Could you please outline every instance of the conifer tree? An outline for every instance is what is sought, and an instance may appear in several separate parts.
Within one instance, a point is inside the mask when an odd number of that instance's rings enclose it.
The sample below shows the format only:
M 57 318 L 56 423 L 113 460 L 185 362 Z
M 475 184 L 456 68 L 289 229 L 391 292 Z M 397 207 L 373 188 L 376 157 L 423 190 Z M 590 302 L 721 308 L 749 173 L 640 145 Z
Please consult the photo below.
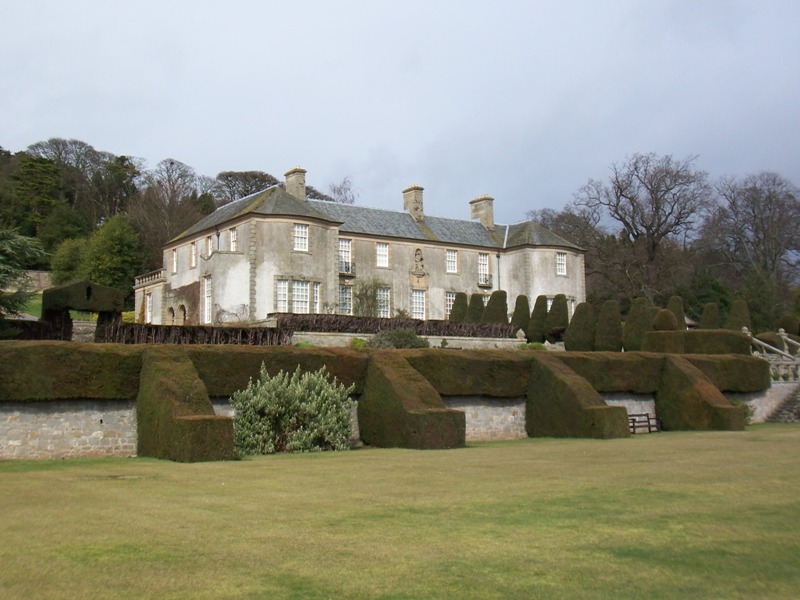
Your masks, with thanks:
M 596 326 L 593 306 L 587 302 L 578 303 L 572 318 L 564 335 L 564 339 L 565 349 L 569 351 L 577 351 L 584 352 L 594 350 L 595 334 Z
M 652 308 L 648 300 L 640 297 L 633 300 L 627 317 L 624 324 L 623 333 L 623 346 L 626 351 L 637 351 L 641 350 L 643 338 L 645 333 L 652 330 L 653 315 L 652 314 Z
M 557 294 L 554 298 L 545 322 L 545 337 L 551 344 L 563 340 L 563 336 L 569 324 L 569 316 L 567 300 L 565 294 Z
M 508 318 L 507 295 L 506 291 L 502 290 L 495 290 L 491 295 L 481 317 L 481 323 L 497 323 L 508 324 Z
M 619 303 L 614 299 L 605 301 L 598 314 L 595 341 L 595 351 L 614 351 L 619 352 L 622 348 L 622 328 Z
M 713 302 L 709 302 L 704 305 L 699 325 L 699 329 L 719 329 L 720 327 L 719 305 Z
M 525 295 L 518 295 L 515 302 L 515 306 L 511 321 L 512 329 L 512 333 L 515 334 L 520 329 L 525 330 L 529 321 L 531 309 L 530 309 L 528 297 Z
M 468 305 L 468 298 L 466 293 L 462 292 L 457 292 L 455 296 L 452 308 L 449 316 L 449 320 L 455 322 L 464 322 L 467 313 Z
M 470 297 L 465 321 L 469 323 L 480 323 L 484 309 L 483 294 L 477 293 L 473 293 Z
M 545 341 L 544 330 L 545 332 L 545 321 L 547 317 L 547 296 L 541 295 L 536 298 L 532 312 L 525 331 L 528 343 L 541 343 Z
M 685 315 L 682 298 L 679 296 L 672 296 L 669 300 L 666 308 L 672 312 L 675 316 L 677 329 L 682 330 L 686 329 Z
M 674 312 L 669 309 L 660 309 L 653 321 L 653 329 L 656 331 L 675 331 L 679 329 L 679 325 Z
M 748 305 L 746 300 L 740 298 L 733 301 L 725 323 L 725 329 L 737 331 L 741 331 L 744 326 L 751 330 L 752 328 Z

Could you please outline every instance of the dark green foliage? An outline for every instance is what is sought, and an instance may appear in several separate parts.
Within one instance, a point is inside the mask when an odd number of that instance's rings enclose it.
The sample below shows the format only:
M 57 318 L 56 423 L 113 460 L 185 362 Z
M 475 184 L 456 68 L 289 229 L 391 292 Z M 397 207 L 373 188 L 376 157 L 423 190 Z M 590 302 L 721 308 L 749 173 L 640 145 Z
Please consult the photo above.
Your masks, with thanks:
M 569 311 L 566 296 L 563 294 L 559 294 L 554 297 L 544 325 L 545 336 L 548 342 L 555 343 L 563 340 L 563 337 L 569 323 Z
M 483 294 L 477 293 L 473 293 L 470 297 L 469 303 L 465 320 L 465 322 L 472 323 L 480 323 L 484 309 Z
M 762 359 L 756 358 L 749 354 L 743 354 L 739 356 L 733 356 L 729 354 L 719 355 L 703 354 L 687 354 L 683 358 L 696 367 L 722 392 L 738 392 L 747 393 L 763 391 L 771 387 L 771 380 L 769 363 Z
M 108 220 L 91 236 L 85 251 L 83 269 L 86 276 L 93 281 L 119 290 L 127 296 L 131 294 L 135 276 L 142 271 L 144 256 L 138 233 L 124 217 L 118 216 Z
M 611 299 L 604 302 L 598 315 L 597 321 L 595 341 L 595 351 L 604 351 L 619 352 L 622 348 L 622 327 L 619 304 L 616 300 Z
M 455 322 L 464 322 L 467 316 L 468 304 L 468 298 L 466 293 L 462 292 L 456 292 L 454 302 L 449 316 L 449 320 Z
M 51 265 L 52 281 L 54 285 L 59 285 L 85 278 L 84 265 L 84 261 L 88 240 L 84 238 L 78 238 L 64 240 L 57 248 L 51 260 Z
M 528 343 L 543 343 L 545 340 L 545 322 L 547 318 L 547 297 L 543 295 L 539 295 L 536 299 L 532 313 L 525 331 Z
M 648 300 L 640 297 L 633 300 L 627 317 L 624 324 L 623 333 L 623 346 L 626 352 L 641 350 L 643 337 L 646 332 L 652 330 L 653 323 L 652 308 Z
M 497 290 L 492 293 L 486 306 L 482 314 L 481 319 L 481 323 L 497 323 L 508 324 L 508 318 L 507 293 L 503 290 Z
M 676 354 L 741 354 L 750 355 L 750 338 L 740 332 L 728 330 L 694 330 L 674 331 L 666 330 L 664 331 L 653 331 L 645 334 L 642 346 L 642 351 L 649 352 L 658 352 Z
M 576 351 L 580 352 L 591 351 L 594 349 L 595 334 L 596 324 L 593 306 L 587 302 L 583 302 L 578 304 L 564 336 L 565 349 L 568 351 Z
M 653 320 L 653 330 L 658 331 L 677 331 L 679 328 L 675 314 L 672 310 L 666 309 L 660 309 Z
M 733 301 L 725 323 L 725 329 L 741 331 L 744 326 L 752 330 L 749 308 L 746 300 L 740 298 Z
M 679 296 L 672 296 L 669 300 L 666 308 L 674 314 L 676 321 L 676 329 L 682 330 L 686 328 L 685 322 L 685 317 L 682 298 Z
M 699 324 L 699 329 L 720 329 L 720 321 L 719 306 L 713 302 L 709 302 L 704 305 L 702 315 Z
M 417 335 L 414 330 L 402 328 L 400 329 L 384 330 L 374 335 L 368 342 L 368 348 L 428 348 L 430 345 L 428 340 Z
M 233 394 L 229 402 L 235 411 L 234 424 L 234 443 L 237 453 L 244 455 L 270 454 L 280 452 L 306 452 L 328 450 L 349 450 L 352 431 L 352 422 L 350 412 L 355 405 L 350 396 L 355 386 L 345 387 L 334 378 L 330 379 L 324 366 L 318 371 L 302 373 L 299 365 L 291 376 L 283 370 L 273 377 L 262 363 L 259 377 L 256 381 L 251 380 L 246 388 Z
M 526 295 L 518 295 L 515 302 L 515 306 L 511 321 L 512 328 L 514 335 L 519 329 L 525 330 L 530 319 L 530 313 L 531 311 L 528 298 Z
M 5 319 L 17 315 L 23 306 L 31 296 L 28 288 L 29 282 L 26 270 L 43 257 L 44 253 L 41 246 L 37 240 L 20 235 L 16 231 L 7 229 L 0 229 L 0 331 L 6 328 Z
M 776 325 L 776 330 L 783 329 L 786 334 L 796 335 L 800 334 L 800 324 L 797 319 L 792 315 L 788 314 L 781 317 L 778 321 Z

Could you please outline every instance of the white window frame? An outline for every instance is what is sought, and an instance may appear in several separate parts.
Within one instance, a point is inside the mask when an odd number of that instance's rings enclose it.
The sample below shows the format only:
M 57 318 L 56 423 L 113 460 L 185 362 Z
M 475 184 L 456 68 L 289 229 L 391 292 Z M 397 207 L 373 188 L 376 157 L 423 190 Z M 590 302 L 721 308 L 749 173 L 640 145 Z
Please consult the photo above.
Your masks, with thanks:
M 376 267 L 381 268 L 389 268 L 389 244 L 382 242 L 376 242 Z
M 567 276 L 567 252 L 556 252 L 556 276 Z
M 211 324 L 213 319 L 213 306 L 212 283 L 212 278 L 210 274 L 203 277 L 203 291 L 204 309 L 203 320 L 204 324 Z
M 288 279 L 278 279 L 276 282 L 276 312 L 281 313 L 288 313 Z
M 391 291 L 389 287 L 379 287 L 376 291 L 377 317 L 382 318 L 391 318 Z
M 293 227 L 293 250 L 300 252 L 308 252 L 309 244 L 309 227 L 307 224 L 295 223 Z
M 195 241 L 190 243 L 190 268 L 195 268 L 197 263 L 197 245 Z
M 153 302 L 152 293 L 149 292 L 145 294 L 145 323 L 149 324 L 152 323 L 153 317 Z
M 458 273 L 458 254 L 457 250 L 446 249 L 446 273 Z
M 320 282 L 314 282 L 312 286 L 312 304 L 311 308 L 313 313 L 318 314 L 321 312 L 321 286 Z
M 309 282 L 300 280 L 292 280 L 292 313 L 297 314 L 309 314 Z
M 177 249 L 172 249 L 171 252 L 171 272 L 173 273 L 177 273 L 178 263 Z
M 426 316 L 426 305 L 425 290 L 411 290 L 411 315 L 413 319 L 425 320 Z
M 338 243 L 338 250 L 339 272 L 342 273 L 352 274 L 354 271 L 352 260 L 352 240 L 345 238 L 339 238 Z
M 445 318 L 449 319 L 456 296 L 456 292 L 452 291 L 445 291 Z
M 212 255 L 213 251 L 213 239 L 211 235 L 210 235 L 206 237 L 206 256 L 209 257 Z
M 491 278 L 489 268 L 489 253 L 478 253 L 478 281 L 479 285 L 491 285 Z
M 229 248 L 231 252 L 238 252 L 238 231 L 236 227 L 229 228 Z
M 338 314 L 352 315 L 352 286 L 340 285 L 339 288 L 337 311 Z

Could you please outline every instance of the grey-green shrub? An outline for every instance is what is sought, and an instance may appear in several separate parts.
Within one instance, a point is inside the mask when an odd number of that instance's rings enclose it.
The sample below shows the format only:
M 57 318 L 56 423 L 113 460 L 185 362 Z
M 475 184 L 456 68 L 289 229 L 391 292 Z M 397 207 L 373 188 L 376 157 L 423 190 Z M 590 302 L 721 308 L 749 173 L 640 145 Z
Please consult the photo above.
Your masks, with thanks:
M 676 329 L 681 330 L 686 329 L 684 308 L 682 298 L 679 296 L 672 296 L 669 300 L 666 309 L 671 311 L 674 315 L 676 319 Z
M 704 305 L 698 329 L 720 329 L 720 322 L 719 307 L 715 302 L 711 302 Z
M 262 362 L 258 380 L 249 382 L 247 388 L 234 393 L 229 402 L 235 411 L 234 422 L 234 444 L 237 454 L 244 455 L 269 454 L 280 452 L 306 452 L 326 450 L 349 450 L 352 431 L 351 411 L 355 402 L 349 397 L 355 386 L 345 387 L 333 377 L 332 381 L 324 366 L 319 371 L 302 373 L 299 366 L 292 376 L 283 371 L 272 377 Z
M 374 335 L 368 342 L 368 347 L 373 348 L 385 349 L 420 348 L 426 348 L 430 347 L 428 339 L 417 335 L 413 329 L 405 328 L 397 328 L 399 329 L 385 330 L 381 331 Z

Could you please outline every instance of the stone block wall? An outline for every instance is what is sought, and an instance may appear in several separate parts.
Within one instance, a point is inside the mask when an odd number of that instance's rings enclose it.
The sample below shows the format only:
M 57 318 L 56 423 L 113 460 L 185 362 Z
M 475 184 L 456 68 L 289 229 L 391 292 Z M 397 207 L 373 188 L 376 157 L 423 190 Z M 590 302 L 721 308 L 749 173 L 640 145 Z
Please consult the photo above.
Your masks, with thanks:
M 14 402 L 0 402 L 0 459 L 47 459 L 77 457 L 124 457 L 136 455 L 137 447 L 135 401 L 117 400 L 112 401 L 84 400 L 64 401 Z
M 525 418 L 526 414 L 525 404 L 526 398 L 506 399 L 479 397 L 443 397 L 443 402 L 448 409 L 464 411 L 466 423 L 466 441 L 508 440 L 526 438 Z

